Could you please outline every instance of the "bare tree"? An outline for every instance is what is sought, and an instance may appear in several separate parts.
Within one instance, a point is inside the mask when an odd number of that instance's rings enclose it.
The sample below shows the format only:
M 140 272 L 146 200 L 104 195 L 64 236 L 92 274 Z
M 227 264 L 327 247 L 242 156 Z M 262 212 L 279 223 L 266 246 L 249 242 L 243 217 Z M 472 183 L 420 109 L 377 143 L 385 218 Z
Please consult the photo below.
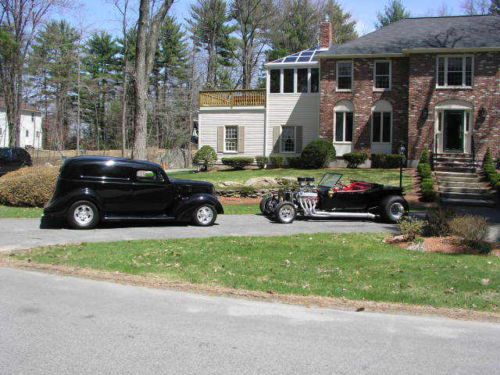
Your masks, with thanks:
M 481 15 L 488 14 L 490 3 L 488 0 L 464 0 L 461 5 L 463 10 L 465 11 L 467 15 Z
M 122 70 L 123 78 L 122 87 L 121 110 L 121 138 L 122 157 L 124 157 L 126 152 L 126 137 L 127 107 L 127 101 L 126 94 L 127 96 L 128 76 L 128 40 L 127 29 L 128 31 L 127 15 L 129 4 L 129 0 L 123 0 L 123 6 L 121 0 L 114 0 L 114 4 L 117 9 L 122 17 L 122 26 L 123 48 L 123 72 Z
M 134 77 L 135 102 L 134 125 L 135 135 L 134 139 L 133 158 L 140 159 L 146 159 L 147 155 L 147 118 L 148 80 L 153 68 L 154 59 L 158 43 L 160 28 L 161 24 L 165 18 L 174 0 L 162 0 L 160 5 L 155 9 L 155 1 L 147 0 L 140 1 L 136 48 L 136 57 Z
M 44 18 L 54 6 L 63 5 L 63 0 L 0 0 L 0 26 L 2 30 L 11 40 L 7 51 L 0 45 L 0 77 L 3 83 L 2 86 L 6 109 L 8 126 L 10 137 L 10 146 L 20 146 L 20 117 L 22 101 L 23 81 L 23 73 L 27 55 L 35 35 Z
M 250 89 L 256 66 L 263 54 L 265 44 L 264 35 L 270 25 L 270 20 L 275 8 L 270 0 L 234 0 L 231 5 L 231 17 L 235 19 L 237 23 L 237 31 L 240 36 L 239 46 L 240 52 L 238 58 L 242 68 L 242 87 L 245 89 Z

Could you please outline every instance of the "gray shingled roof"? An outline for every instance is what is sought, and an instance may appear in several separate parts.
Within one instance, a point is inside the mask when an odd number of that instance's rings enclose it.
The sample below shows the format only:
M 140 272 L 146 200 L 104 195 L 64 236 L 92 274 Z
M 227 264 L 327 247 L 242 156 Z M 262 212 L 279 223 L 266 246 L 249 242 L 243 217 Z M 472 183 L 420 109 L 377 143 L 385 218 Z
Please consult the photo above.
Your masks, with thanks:
M 466 48 L 489 47 L 500 47 L 500 16 L 457 16 L 453 17 L 442 17 L 410 18 L 399 21 L 354 40 L 341 45 L 334 45 L 320 54 L 350 55 L 400 53 L 405 49 L 426 48 Z

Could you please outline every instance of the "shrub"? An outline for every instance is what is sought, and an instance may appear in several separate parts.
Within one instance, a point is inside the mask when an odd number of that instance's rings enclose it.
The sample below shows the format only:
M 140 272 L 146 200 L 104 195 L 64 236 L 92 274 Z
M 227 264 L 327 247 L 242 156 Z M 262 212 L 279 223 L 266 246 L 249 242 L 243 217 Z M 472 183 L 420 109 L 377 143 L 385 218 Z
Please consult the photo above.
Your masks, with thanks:
M 347 167 L 350 168 L 357 168 L 358 166 L 366 161 L 368 157 L 367 153 L 363 152 L 350 152 L 352 153 L 347 153 L 343 155 L 343 159 L 347 162 Z
M 51 198 L 54 191 L 59 171 L 58 167 L 26 167 L 7 174 L 0 178 L 0 203 L 6 205 L 12 206 L 35 207 L 43 207 Z
M 491 248 L 488 246 L 483 246 L 482 242 L 487 238 L 489 229 L 487 220 L 484 217 L 469 215 L 461 216 L 453 218 L 449 221 L 449 226 L 451 233 L 462 239 L 462 242 L 468 246 L 478 249 L 482 252 L 489 252 Z
M 402 155 L 396 154 L 372 154 L 371 157 L 372 165 L 371 163 L 371 168 L 399 168 L 401 164 L 404 159 Z
M 301 157 L 288 157 L 287 160 L 288 166 L 292 168 L 302 168 L 302 161 Z
M 308 169 L 312 169 L 321 168 L 325 167 L 329 161 L 333 160 L 336 156 L 336 152 L 334 147 L 332 143 L 324 139 L 319 139 L 309 143 L 303 150 L 300 157 L 301 167 Z
M 429 179 L 432 177 L 432 173 L 430 164 L 419 164 L 417 168 L 418 175 L 423 179 Z
M 485 175 L 486 178 L 491 185 L 499 191 L 500 176 L 497 172 L 496 169 L 495 162 L 493 159 L 490 149 L 488 149 L 485 155 L 484 161 L 483 168 Z
M 223 164 L 231 167 L 236 170 L 241 170 L 250 165 L 253 163 L 254 159 L 253 157 L 225 157 L 227 158 L 222 158 L 221 160 Z
M 421 180 L 421 191 L 422 199 L 427 202 L 433 201 L 434 200 L 436 196 L 436 192 L 434 191 L 433 182 L 431 178 L 426 178 Z
M 413 220 L 409 218 L 405 218 L 399 222 L 399 228 L 401 232 L 405 239 L 409 241 L 413 241 L 417 236 L 421 236 L 423 233 L 425 225 L 425 222 L 421 220 Z
M 257 156 L 256 158 L 255 156 L 256 163 L 259 169 L 264 169 L 268 163 L 269 162 L 269 158 L 264 156 Z
M 240 191 L 240 195 L 244 197 L 254 195 L 256 194 L 256 190 L 254 187 L 250 186 L 243 186 L 238 190 Z
M 217 154 L 213 148 L 207 145 L 200 148 L 196 153 L 193 159 L 193 163 L 201 166 L 203 171 L 207 171 L 214 165 L 217 160 Z
M 424 149 L 419 160 L 419 164 L 422 163 L 426 164 L 430 164 L 430 155 L 428 149 Z
M 447 236 L 451 234 L 449 221 L 455 217 L 455 212 L 449 209 L 445 209 L 439 206 L 438 208 L 432 209 L 427 212 L 426 221 L 426 225 L 424 229 L 424 234 L 427 236 Z
M 272 155 L 274 156 L 270 156 L 269 161 L 270 159 L 271 165 L 275 168 L 281 168 L 284 166 L 285 160 L 283 156 L 277 155 Z

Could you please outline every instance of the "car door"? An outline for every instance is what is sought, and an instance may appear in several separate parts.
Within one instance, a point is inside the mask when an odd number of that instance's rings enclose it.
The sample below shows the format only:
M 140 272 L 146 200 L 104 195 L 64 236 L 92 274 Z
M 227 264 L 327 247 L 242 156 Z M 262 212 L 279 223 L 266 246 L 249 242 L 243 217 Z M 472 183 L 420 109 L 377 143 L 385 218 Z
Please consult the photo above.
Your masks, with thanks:
M 147 216 L 154 215 L 168 214 L 174 201 L 174 186 L 170 184 L 167 177 L 160 169 L 151 168 L 135 169 L 133 188 L 133 204 L 131 204 L 131 209 L 134 214 Z

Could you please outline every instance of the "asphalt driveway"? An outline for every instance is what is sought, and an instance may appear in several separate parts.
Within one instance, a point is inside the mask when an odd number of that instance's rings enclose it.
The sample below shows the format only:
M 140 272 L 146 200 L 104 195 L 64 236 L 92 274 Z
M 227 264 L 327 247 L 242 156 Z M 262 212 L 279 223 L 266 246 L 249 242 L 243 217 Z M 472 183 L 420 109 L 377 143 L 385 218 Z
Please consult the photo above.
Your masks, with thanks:
M 87 242 L 101 242 L 125 240 L 154 239 L 193 238 L 221 236 L 276 236 L 306 233 L 335 232 L 342 233 L 359 232 L 357 233 L 397 232 L 397 225 L 369 221 L 331 220 L 324 220 L 296 221 L 292 224 L 285 225 L 271 222 L 265 217 L 258 215 L 220 215 L 217 220 L 217 224 L 211 227 L 200 227 L 176 224 L 156 224 L 146 223 L 131 225 L 107 225 L 91 230 L 75 230 L 63 228 L 49 229 L 39 229 L 40 219 L 0 219 L 0 252 L 25 249 L 42 246 Z

